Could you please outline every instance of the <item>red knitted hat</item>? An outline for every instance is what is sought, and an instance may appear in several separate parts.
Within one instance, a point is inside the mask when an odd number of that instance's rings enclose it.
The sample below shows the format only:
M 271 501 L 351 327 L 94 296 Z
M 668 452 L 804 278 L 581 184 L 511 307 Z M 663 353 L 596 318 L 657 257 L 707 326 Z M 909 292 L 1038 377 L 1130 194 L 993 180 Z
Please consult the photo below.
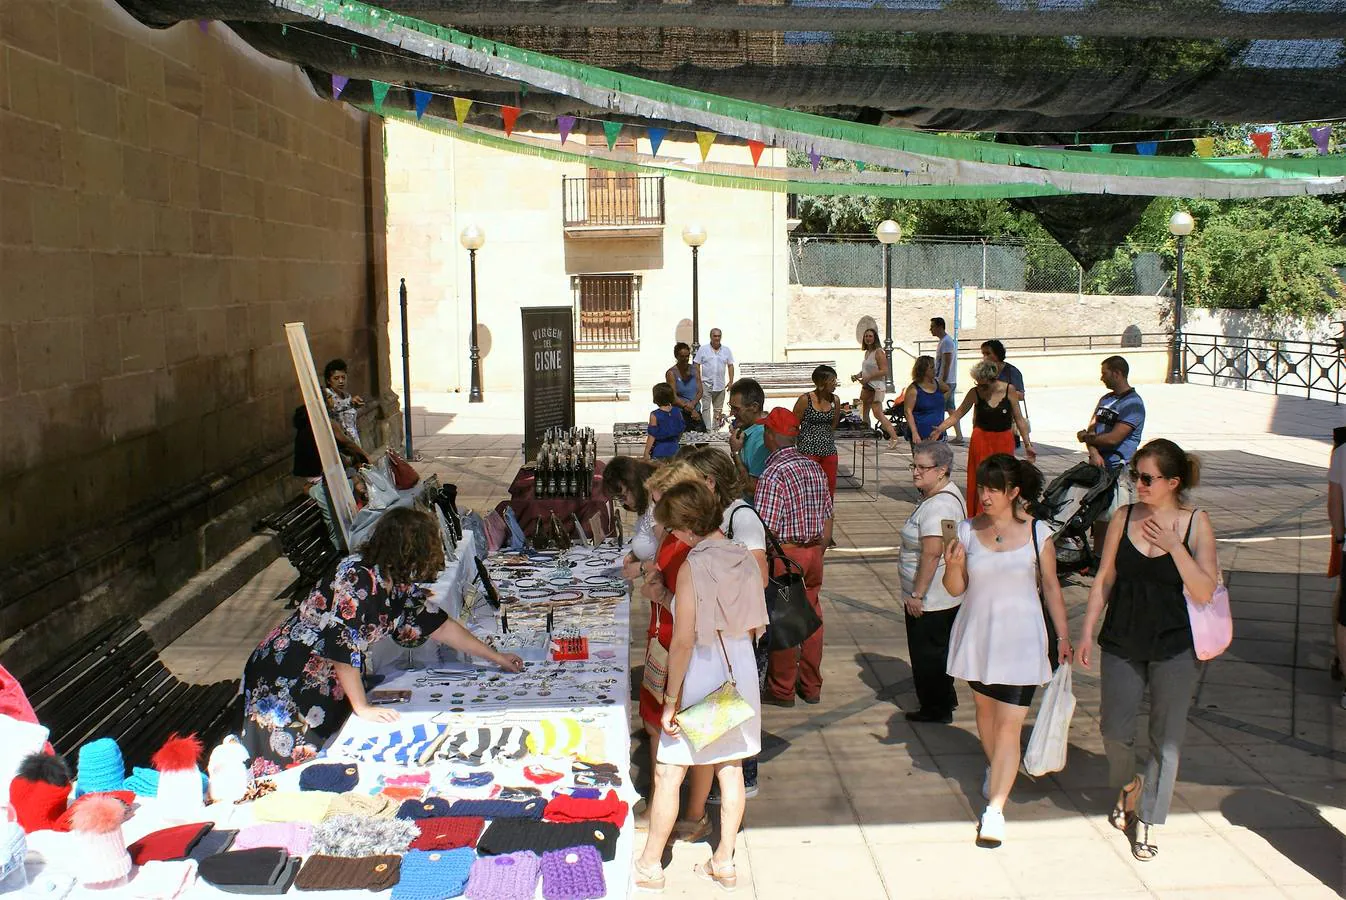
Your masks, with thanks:
M 409 848 L 417 850 L 445 850 L 463 848 L 475 848 L 479 837 L 484 827 L 485 819 L 476 817 L 434 817 L 414 821 L 421 832 L 412 842 Z
M 33 754 L 24 759 L 17 774 L 9 785 L 9 801 L 22 828 L 29 833 L 41 830 L 68 831 L 69 825 L 65 815 L 72 788 L 69 769 L 59 757 L 46 754 Z
M 148 834 L 132 844 L 127 849 L 135 865 L 139 866 L 151 861 L 170 861 L 186 858 L 197 842 L 213 827 L 211 823 L 196 823 L 167 828 Z

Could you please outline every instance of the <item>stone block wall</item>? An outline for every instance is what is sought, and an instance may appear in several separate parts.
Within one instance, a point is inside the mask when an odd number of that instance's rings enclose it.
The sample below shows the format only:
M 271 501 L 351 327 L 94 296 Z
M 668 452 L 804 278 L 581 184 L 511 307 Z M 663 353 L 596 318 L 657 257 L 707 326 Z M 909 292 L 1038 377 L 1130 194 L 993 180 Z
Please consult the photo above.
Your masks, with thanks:
M 381 128 L 358 112 L 319 96 L 299 69 L 262 57 L 221 24 L 186 23 L 161 31 L 142 26 L 109 0 L 10 0 L 0 3 L 0 497 L 0 631 L 6 663 L 22 671 L 111 614 L 141 612 L 237 545 L 256 516 L 280 503 L 290 466 L 291 412 L 301 401 L 283 330 L 284 322 L 305 321 L 317 363 L 339 354 L 350 361 L 353 389 L 372 400 L 367 425 L 381 419 L 387 379 L 373 361 L 387 359 Z

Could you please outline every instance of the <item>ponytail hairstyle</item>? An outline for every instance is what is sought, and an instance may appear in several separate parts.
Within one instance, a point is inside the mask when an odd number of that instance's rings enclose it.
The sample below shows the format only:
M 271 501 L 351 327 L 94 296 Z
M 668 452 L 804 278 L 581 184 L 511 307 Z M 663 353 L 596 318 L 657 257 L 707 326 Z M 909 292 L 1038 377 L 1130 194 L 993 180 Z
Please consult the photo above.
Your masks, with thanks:
M 1180 501 L 1185 500 L 1187 491 L 1199 485 L 1201 465 L 1198 455 L 1187 453 L 1171 440 L 1161 438 L 1152 440 L 1134 454 L 1131 464 L 1132 470 L 1141 459 L 1150 459 L 1163 477 L 1178 479 L 1177 495 Z
M 992 455 L 980 463 L 976 471 L 976 483 L 1006 493 L 1015 488 L 1019 489 L 1019 499 L 1032 516 L 1043 489 L 1043 476 L 1035 465 L 1010 454 L 1001 453 Z

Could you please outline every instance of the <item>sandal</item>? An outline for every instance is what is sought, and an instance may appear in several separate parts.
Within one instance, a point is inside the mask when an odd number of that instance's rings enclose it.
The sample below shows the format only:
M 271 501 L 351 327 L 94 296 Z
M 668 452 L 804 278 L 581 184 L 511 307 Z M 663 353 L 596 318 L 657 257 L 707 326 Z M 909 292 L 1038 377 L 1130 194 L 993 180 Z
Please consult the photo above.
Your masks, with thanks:
M 665 890 L 665 877 L 662 867 L 652 870 L 645 868 L 637 859 L 633 864 L 633 884 L 636 892 L 661 893 Z
M 1142 783 L 1141 777 L 1137 776 L 1120 790 L 1117 801 L 1108 816 L 1109 823 L 1118 830 L 1126 832 L 1135 816 L 1135 805 Z
M 1150 841 L 1150 825 L 1134 817 L 1129 835 L 1133 857 L 1139 861 L 1151 861 L 1158 855 L 1158 847 Z
M 737 887 L 737 878 L 735 865 L 731 863 L 723 867 L 717 867 L 713 857 L 703 864 L 698 864 L 693 867 L 693 871 L 696 876 L 704 880 L 713 882 L 726 892 L 734 892 Z
M 711 831 L 711 824 L 708 814 L 703 814 L 702 818 L 694 820 L 688 819 L 678 820 L 675 825 L 673 833 L 674 840 L 692 843 L 700 841 L 706 837 Z

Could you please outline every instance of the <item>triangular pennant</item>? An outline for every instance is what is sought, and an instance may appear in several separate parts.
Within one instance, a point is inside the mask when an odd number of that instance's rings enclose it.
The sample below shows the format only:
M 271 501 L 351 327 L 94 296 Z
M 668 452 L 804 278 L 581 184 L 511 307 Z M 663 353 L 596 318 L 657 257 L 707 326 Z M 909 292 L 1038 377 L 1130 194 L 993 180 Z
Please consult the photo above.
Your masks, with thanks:
M 602 124 L 604 130 L 607 146 L 610 152 L 614 149 L 618 137 L 622 129 L 622 124 L 618 122 L 604 121 Z
M 758 166 L 761 155 L 765 147 L 764 142 L 753 140 L 749 140 L 748 145 L 754 167 Z
M 864 172 L 866 167 L 866 163 L 862 161 L 856 161 L 855 165 L 858 172 Z
M 349 77 L 334 74 L 331 76 L 332 94 L 334 100 L 339 98 L 349 82 Z
M 1251 140 L 1261 156 L 1268 158 L 1271 146 L 1272 136 L 1271 132 L 1255 132 L 1250 135 Z
M 1098 153 L 1111 153 L 1112 149 L 1112 144 L 1106 143 L 1094 143 L 1089 145 L 1091 152 Z
M 577 121 L 576 117 L 571 115 L 563 115 L 556 118 L 562 146 L 566 143 L 568 137 Z
M 1214 154 L 1214 137 L 1200 137 L 1193 140 L 1195 151 L 1198 157 L 1212 157 Z
M 421 119 L 426 111 L 432 99 L 432 94 L 416 89 L 413 93 L 415 106 L 416 118 Z
M 820 167 L 821 161 L 821 156 L 816 149 L 809 149 L 808 156 L 813 171 L 817 172 Z
M 1331 133 L 1331 126 L 1310 127 L 1310 135 L 1312 139 L 1317 147 L 1319 153 L 1325 155 L 1329 153 L 1329 144 Z
M 1153 156 L 1157 154 L 1158 145 L 1158 141 L 1148 141 L 1146 142 L 1138 142 L 1136 145 L 1136 150 L 1139 155 Z
M 203 33 L 209 33 L 209 20 L 201 19 L 203 20 L 198 20 L 198 24 L 199 30 Z
M 529 90 L 529 86 L 524 83 L 519 83 L 519 91 L 521 96 L 527 96 Z
M 371 80 L 370 85 L 373 98 L 374 106 L 376 110 L 381 108 L 390 89 L 390 85 L 384 82 L 375 80 Z
M 507 136 L 511 135 L 521 111 L 520 107 L 510 106 L 505 106 L 501 108 L 501 114 L 504 125 L 505 132 Z
M 458 124 L 462 125 L 472 105 L 472 101 L 466 98 L 454 97 L 453 102 L 455 113 L 455 117 Z
M 706 161 L 710 147 L 714 143 L 716 136 L 715 132 L 703 131 L 696 131 L 696 139 L 700 149 L 702 163 Z
M 652 155 L 657 156 L 659 148 L 667 132 L 666 128 L 652 128 L 648 128 L 648 135 L 650 142 Z

